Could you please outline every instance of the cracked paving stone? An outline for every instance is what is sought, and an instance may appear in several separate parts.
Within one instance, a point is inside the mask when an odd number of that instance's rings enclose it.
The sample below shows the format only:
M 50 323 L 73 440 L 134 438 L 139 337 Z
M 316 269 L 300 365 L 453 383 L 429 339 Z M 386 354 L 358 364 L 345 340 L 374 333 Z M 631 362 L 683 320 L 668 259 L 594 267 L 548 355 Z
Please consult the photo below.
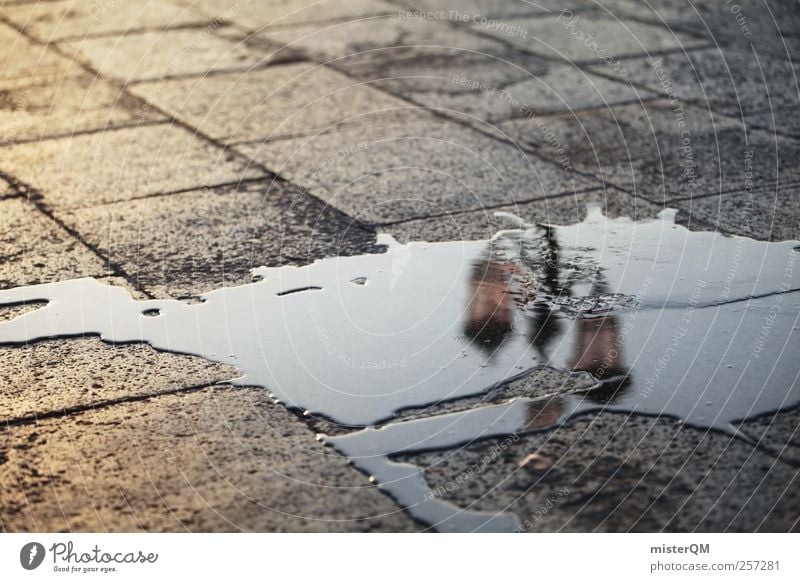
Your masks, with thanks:
M 475 131 L 447 121 L 430 119 L 426 111 L 405 110 L 403 121 L 385 120 L 378 116 L 369 116 L 364 126 L 305 138 L 239 145 L 237 149 L 353 217 L 368 223 L 385 223 L 460 210 L 473 210 L 492 205 L 510 204 L 589 188 L 594 184 L 576 175 L 571 175 L 555 164 L 527 156 L 518 149 Z
M 676 421 L 614 414 L 599 414 L 578 418 L 555 430 L 470 444 L 460 448 L 399 458 L 426 468 L 426 477 L 434 493 L 465 508 L 492 511 L 506 509 L 519 514 L 523 531 L 763 531 L 780 532 L 797 531 L 800 500 L 796 484 L 800 470 L 780 462 L 740 441 L 718 433 L 687 428 Z M 533 452 L 547 462 L 540 467 L 522 462 Z
M 250 269 L 260 266 L 277 266 L 287 264 L 307 264 L 325 256 L 360 254 L 367 252 L 381 252 L 382 248 L 374 245 L 375 235 L 340 213 L 294 188 L 281 183 L 240 185 L 238 191 L 233 188 L 209 189 L 77 210 L 63 214 L 65 221 L 127 273 L 144 289 L 158 297 L 188 298 L 223 286 L 251 283 Z
M 98 257 L 56 223 L 42 213 L 32 204 L 21 198 L 12 198 L 0 201 L 0 289 L 50 282 L 63 279 L 91 276 L 101 277 L 106 273 L 106 268 Z
M 91 410 L 64 418 L 50 419 L 0 430 L 0 496 L 5 500 L 0 515 L 0 527 L 6 531 L 412 531 L 419 527 L 342 458 L 320 444 L 302 422 L 269 399 L 267 390 L 221 387 L 196 392 L 173 394 Z
M 202 11 L 213 18 L 221 17 L 251 31 L 272 27 L 276 27 L 321 21 L 334 21 L 367 18 L 377 15 L 397 13 L 398 6 L 380 0 L 350 0 L 343 2 L 332 0 L 277 0 L 269 2 L 269 9 L 264 9 L 264 5 L 258 2 L 248 2 L 233 4 L 228 0 L 176 0 L 181 3 Z
M 213 30 L 204 29 L 180 29 L 165 31 L 148 31 L 115 37 L 89 38 L 62 44 L 64 51 L 80 61 L 84 61 L 103 74 L 127 82 L 159 79 L 163 77 L 183 76 L 204 74 L 218 70 L 245 70 L 270 63 L 279 57 L 276 50 L 257 49 L 246 44 L 241 34 L 229 29 L 223 28 Z
M 49 207 L 60 209 L 100 204 L 155 194 L 235 182 L 265 174 L 240 156 L 211 144 L 184 128 L 170 124 L 158 124 L 16 145 L 0 148 L 0 167 L 15 178 L 30 185 L 41 194 Z
M 766 189 L 759 191 L 736 193 L 701 198 L 677 203 L 678 207 L 686 214 L 714 225 L 722 232 L 764 240 L 777 241 L 800 240 L 800 224 L 797 217 L 800 216 L 800 186 L 793 184 L 783 187 Z
M 579 69 L 570 64 L 556 64 L 534 57 L 517 54 L 494 56 L 461 51 L 430 49 L 431 54 L 426 58 L 405 58 L 400 50 L 391 49 L 368 53 L 364 58 L 346 59 L 332 64 L 353 76 L 417 104 L 447 112 L 451 110 L 488 122 L 570 110 L 578 110 L 629 103 L 654 97 L 656 93 L 622 82 L 615 82 Z
M 334 125 L 358 119 L 372 112 L 407 107 L 407 103 L 350 79 L 332 70 L 306 63 L 284 64 L 250 72 L 223 74 L 194 79 L 188 79 L 138 84 L 130 90 L 214 138 L 231 143 L 246 141 L 274 139 L 282 136 L 305 135 L 325 130 Z
M 499 27 L 488 24 L 472 24 L 475 28 L 530 52 L 551 58 L 565 59 L 573 63 L 607 62 L 609 70 L 614 70 L 620 57 L 641 54 L 650 54 L 673 49 L 689 49 L 706 43 L 693 37 L 672 31 L 667 28 L 628 20 L 622 21 L 604 12 L 594 12 L 587 15 L 554 12 L 545 16 L 503 19 L 502 23 L 507 26 Z
M 788 61 L 763 55 L 756 62 L 752 51 L 727 49 L 723 52 L 716 48 L 686 53 L 678 53 L 643 59 L 626 60 L 622 63 L 628 72 L 624 79 L 667 95 L 671 92 L 681 101 L 698 103 L 724 115 L 743 120 L 753 127 L 771 129 L 791 135 L 800 135 L 800 95 L 797 84 L 800 69 Z M 595 71 L 601 72 L 603 68 L 595 67 Z
M 36 2 L 3 6 L 0 10 L 0 14 L 41 41 L 50 42 L 71 37 L 81 37 L 148 28 L 162 29 L 168 27 L 206 24 L 210 19 L 188 7 L 183 7 L 164 0 L 127 0 L 123 2 L 87 2 L 80 0 L 64 0 L 51 2 Z
M 427 58 L 435 46 L 446 52 L 456 49 L 474 52 L 495 54 L 504 51 L 502 43 L 462 30 L 457 30 L 438 21 L 402 18 L 394 16 L 334 23 L 325 23 L 264 31 L 261 36 L 291 48 L 301 48 L 318 61 L 337 66 L 340 60 L 345 63 L 352 59 L 368 59 L 371 55 L 369 51 L 378 50 L 385 60 L 391 60 L 396 49 L 403 59 Z
M 15 83 L 0 82 L 0 124 L 4 128 L 0 144 L 54 137 L 68 136 L 80 132 L 134 125 L 144 122 L 164 120 L 163 116 L 154 111 L 143 111 L 138 101 L 107 82 L 88 73 L 82 73 L 60 79 L 56 82 L 32 82 L 28 79 L 22 79 Z
M 745 189 L 749 185 L 755 188 L 798 181 L 800 170 L 795 162 L 800 154 L 800 145 L 793 140 L 778 137 L 759 130 L 749 130 L 734 120 L 719 117 L 702 108 L 659 101 L 617 107 L 574 114 L 565 114 L 543 118 L 515 120 L 500 123 L 498 127 L 520 146 L 541 156 L 571 164 L 575 169 L 601 177 L 608 183 L 639 194 L 659 203 L 671 200 Z
M 489 209 L 414 220 L 380 228 L 378 232 L 386 232 L 402 243 L 413 241 L 442 242 L 453 240 L 488 240 L 501 229 L 514 227 L 514 222 L 503 216 L 495 216 L 496 212 L 512 213 L 529 223 L 539 223 L 568 225 L 578 223 L 586 218 L 587 204 L 598 204 L 609 218 L 626 217 L 636 220 L 654 219 L 663 208 L 619 190 L 608 188 L 604 190 L 597 190 L 540 200 L 534 202 L 504 206 Z
M 234 368 L 209 362 L 201 358 L 159 352 L 144 344 L 112 345 L 95 338 L 63 339 L 35 342 L 22 346 L 0 346 L 0 378 L 4 405 L 0 418 L 4 424 L 15 420 L 49 413 L 62 416 L 68 413 L 65 409 L 94 408 L 108 401 L 159 393 L 191 386 L 207 385 L 232 379 L 240 375 Z

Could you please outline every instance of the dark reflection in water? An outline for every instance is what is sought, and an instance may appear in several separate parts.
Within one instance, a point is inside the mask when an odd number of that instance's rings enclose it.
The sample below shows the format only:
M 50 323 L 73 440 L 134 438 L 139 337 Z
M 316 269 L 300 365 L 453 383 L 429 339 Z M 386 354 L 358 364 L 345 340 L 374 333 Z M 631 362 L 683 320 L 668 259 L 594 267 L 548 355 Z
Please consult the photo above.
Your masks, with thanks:
M 260 268 L 253 271 L 258 283 L 208 292 L 197 305 L 170 300 L 134 301 L 126 291 L 85 279 L 0 291 L 0 305 L 47 302 L 38 309 L 0 323 L 0 343 L 25 343 L 44 338 L 96 334 L 108 342 L 145 342 L 160 350 L 192 354 L 236 366 L 243 374 L 232 383 L 266 387 L 281 403 L 354 427 L 370 427 L 394 419 L 399 412 L 484 393 L 544 366 L 585 372 L 596 380 L 592 391 L 545 398 L 534 384 L 529 395 L 498 406 L 486 406 L 325 438 L 419 519 L 443 531 L 511 530 L 518 524 L 515 516 L 463 511 L 431 496 L 418 467 L 392 461 L 392 455 L 461 444 L 477 439 L 549 428 L 592 409 L 677 417 L 695 426 L 736 433 L 735 421 L 798 404 L 800 277 L 796 242 L 770 243 L 687 230 L 674 224 L 674 214 L 666 211 L 656 220 L 636 223 L 626 219 L 607 219 L 595 208 L 582 223 L 566 226 L 527 225 L 499 233 L 491 241 L 398 244 L 385 236 L 386 254 L 325 259 L 304 267 Z

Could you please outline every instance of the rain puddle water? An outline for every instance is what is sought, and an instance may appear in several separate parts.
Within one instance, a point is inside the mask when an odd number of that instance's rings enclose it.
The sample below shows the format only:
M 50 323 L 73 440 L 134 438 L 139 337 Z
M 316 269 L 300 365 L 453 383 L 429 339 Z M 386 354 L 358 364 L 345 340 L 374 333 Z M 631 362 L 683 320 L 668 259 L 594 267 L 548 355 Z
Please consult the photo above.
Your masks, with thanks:
M 797 242 L 769 243 L 705 232 L 693 232 L 674 224 L 674 211 L 663 211 L 656 220 L 641 222 L 607 218 L 591 207 L 584 222 L 567 226 L 525 225 L 500 232 L 489 241 L 401 244 L 381 235 L 387 253 L 324 259 L 303 267 L 258 268 L 251 284 L 212 291 L 194 305 L 172 300 L 135 301 L 127 291 L 88 278 L 0 291 L 0 307 L 45 302 L 39 308 L 0 323 L 0 344 L 19 344 L 47 338 L 97 334 L 107 342 L 145 342 L 159 350 L 196 355 L 237 367 L 242 374 L 233 384 L 266 387 L 282 404 L 361 430 L 322 439 L 340 451 L 417 518 L 441 531 L 512 531 L 520 525 L 516 516 L 463 510 L 431 495 L 420 467 L 392 460 L 395 455 L 456 446 L 473 440 L 552 428 L 581 413 L 599 410 L 676 417 L 695 427 L 719 430 L 744 439 L 735 429 L 737 421 L 800 404 L 800 320 L 800 254 Z M 400 422 L 394 417 L 401 411 L 480 394 L 544 366 L 591 373 L 597 385 L 587 392 L 544 398 L 535 392 L 502 404 Z

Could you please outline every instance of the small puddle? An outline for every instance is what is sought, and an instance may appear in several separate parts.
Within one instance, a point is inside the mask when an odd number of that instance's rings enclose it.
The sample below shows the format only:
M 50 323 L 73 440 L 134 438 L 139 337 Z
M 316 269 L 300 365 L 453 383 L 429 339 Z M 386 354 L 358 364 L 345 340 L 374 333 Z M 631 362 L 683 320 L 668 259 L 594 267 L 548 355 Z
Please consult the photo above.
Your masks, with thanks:
M 516 516 L 463 510 L 431 496 L 419 466 L 393 461 L 394 455 L 455 446 L 475 440 L 553 427 L 580 413 L 598 410 L 676 417 L 695 427 L 715 429 L 744 439 L 734 427 L 738 421 L 800 404 L 797 356 L 800 351 L 800 274 L 797 242 L 770 243 L 706 232 L 693 232 L 674 224 L 674 211 L 663 211 L 656 220 L 641 222 L 607 218 L 593 207 L 583 222 L 567 226 L 526 225 L 499 233 L 489 241 L 399 244 L 385 235 L 378 240 L 389 248 L 382 254 L 324 259 L 303 267 L 258 268 L 252 284 L 209 292 L 193 305 L 174 300 L 134 301 L 125 290 L 84 279 L 0 291 L 0 305 L 45 302 L 41 308 L 0 323 L 0 343 L 24 343 L 47 338 L 96 334 L 108 342 L 145 342 L 160 350 L 197 355 L 237 367 L 242 374 L 233 384 L 265 387 L 283 404 L 361 431 L 321 439 L 347 456 L 417 518 L 443 531 L 509 531 L 519 527 Z M 591 391 L 545 398 L 535 392 L 503 404 L 397 423 L 398 412 L 484 393 L 543 366 L 587 372 L 598 381 Z

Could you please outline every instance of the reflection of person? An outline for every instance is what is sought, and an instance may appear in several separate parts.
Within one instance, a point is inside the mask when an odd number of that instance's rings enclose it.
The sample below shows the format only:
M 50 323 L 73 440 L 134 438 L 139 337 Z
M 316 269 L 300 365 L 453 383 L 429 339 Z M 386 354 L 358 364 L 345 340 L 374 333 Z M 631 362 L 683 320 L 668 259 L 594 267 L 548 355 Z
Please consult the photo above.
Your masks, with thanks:
M 466 334 L 484 348 L 491 351 L 498 347 L 511 329 L 514 316 L 514 304 L 511 292 L 511 281 L 514 270 L 513 266 L 487 260 L 478 262 L 474 267 L 470 281 L 472 293 L 467 312 Z
M 548 428 L 556 424 L 564 414 L 565 408 L 562 397 L 554 396 L 545 400 L 534 400 L 527 404 L 526 409 L 526 425 L 520 430 L 539 429 Z
M 590 297 L 600 296 L 605 288 L 599 267 L 585 255 L 571 255 L 566 266 L 552 227 L 535 225 L 523 229 L 504 232 L 490 242 L 483 256 L 475 263 L 470 280 L 472 294 L 467 309 L 466 335 L 492 354 L 498 350 L 511 330 L 518 302 L 526 305 L 526 318 L 529 322 L 529 340 L 544 364 L 549 362 L 548 348 L 562 333 L 564 315 L 558 310 L 569 303 L 576 284 L 588 284 Z M 594 397 L 608 401 L 628 381 L 620 351 L 618 327 L 615 316 L 577 313 L 575 352 L 567 363 L 572 369 L 588 372 L 603 383 Z

